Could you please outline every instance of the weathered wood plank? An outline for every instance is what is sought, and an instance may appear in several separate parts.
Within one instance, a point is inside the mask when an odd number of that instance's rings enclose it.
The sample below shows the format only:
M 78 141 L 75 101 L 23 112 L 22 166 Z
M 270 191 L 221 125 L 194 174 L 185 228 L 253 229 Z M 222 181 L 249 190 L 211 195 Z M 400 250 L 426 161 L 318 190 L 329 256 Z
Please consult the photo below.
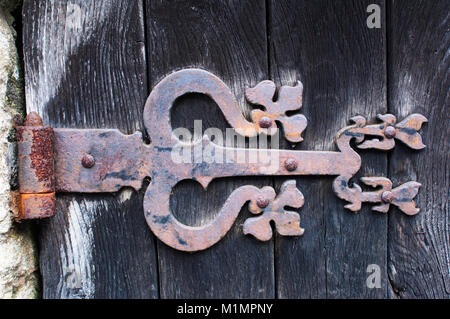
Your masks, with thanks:
M 270 18 L 269 22 L 271 78 L 279 85 L 293 85 L 297 79 L 304 83 L 304 105 L 301 111 L 307 117 L 309 122 L 304 141 L 296 149 L 321 150 L 334 150 L 333 138 L 336 132 L 347 124 L 351 116 L 362 115 L 373 121 L 377 113 L 386 113 L 386 72 L 385 19 L 382 15 L 382 29 L 370 29 L 366 26 L 367 6 L 374 3 L 380 5 L 382 14 L 385 9 L 385 1 L 363 0 L 325 0 L 317 1 L 295 0 L 271 0 L 270 5 Z M 369 207 L 365 207 L 357 215 L 344 209 L 344 203 L 332 193 L 331 178 L 298 178 L 298 184 L 305 197 L 305 206 L 300 210 L 301 222 L 306 234 L 299 238 L 276 238 L 276 264 L 277 296 L 281 298 L 381 298 L 387 295 L 386 257 L 387 243 L 387 216 L 371 212 Z M 387 176 L 387 156 L 379 152 L 365 152 L 363 156 L 363 166 L 358 176 Z M 366 286 L 367 268 L 371 264 L 379 265 L 381 272 L 381 288 L 370 289 Z
M 390 15 L 389 42 L 389 89 L 388 93 L 389 109 L 400 119 L 409 114 L 416 112 L 425 115 L 430 122 L 424 126 L 422 135 L 427 148 L 419 152 L 413 152 L 402 146 L 396 148 L 392 155 L 390 165 L 390 175 L 397 184 L 412 180 L 418 181 L 422 186 L 416 200 L 421 212 L 413 217 L 404 216 L 398 210 L 389 216 L 388 268 L 393 297 L 402 298 L 450 298 L 450 244 L 449 231 L 450 227 L 449 204 L 450 174 L 450 146 L 448 138 L 450 134 L 449 118 L 450 110 L 449 88 L 450 48 L 449 16 L 450 10 L 450 2 L 445 0 L 416 0 L 412 1 L 391 1 L 389 8 Z
M 45 122 L 56 127 L 118 128 L 127 134 L 142 128 L 142 112 L 147 93 L 147 86 L 142 3 L 137 1 L 26 1 L 23 8 L 27 111 L 36 111 L 42 115 Z M 89 195 L 58 195 L 57 216 L 40 223 L 40 264 L 43 281 L 43 297 L 48 298 L 153 298 L 158 297 L 157 269 L 154 238 L 145 222 L 142 206 L 142 193 L 126 191 L 117 194 Z
M 242 109 L 248 111 L 248 107 L 244 101 L 244 88 L 267 78 L 267 60 L 264 0 L 248 1 L 182 1 L 172 2 L 162 1 L 147 1 L 147 28 L 149 37 L 148 46 L 150 61 L 150 74 L 152 86 L 169 73 L 181 68 L 196 67 L 205 69 L 219 76 L 232 90 L 237 97 Z M 260 243 L 253 238 L 245 237 L 242 232 L 242 223 L 249 213 L 246 207 L 241 212 L 234 226 L 221 242 L 205 251 L 192 254 L 176 251 L 158 242 L 158 255 L 160 274 L 161 298 L 235 298 L 239 297 L 266 298 L 274 296 L 273 242 Z M 233 190 L 243 184 L 272 185 L 272 178 L 260 179 L 233 179 L 214 181 L 205 193 L 195 182 L 184 182 L 177 186 L 171 200 L 173 212 L 180 221 L 189 225 L 198 225 L 209 222 Z M 217 106 L 204 96 L 192 95 L 181 99 L 173 114 L 173 127 L 186 127 L 192 129 L 194 119 L 203 119 L 203 129 L 210 127 L 217 127 L 224 130 L 227 125 Z

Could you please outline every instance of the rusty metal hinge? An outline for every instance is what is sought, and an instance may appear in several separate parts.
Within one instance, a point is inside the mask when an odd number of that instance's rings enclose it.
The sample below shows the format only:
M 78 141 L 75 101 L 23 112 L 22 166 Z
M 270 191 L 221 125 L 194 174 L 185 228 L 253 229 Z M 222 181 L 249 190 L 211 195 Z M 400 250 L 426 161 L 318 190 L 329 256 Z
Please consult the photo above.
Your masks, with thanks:
M 55 214 L 55 192 L 91 193 L 116 191 L 126 186 L 139 190 L 145 177 L 150 177 L 151 181 L 146 191 L 143 204 L 146 222 L 157 237 L 171 247 L 185 251 L 195 251 L 208 248 L 220 240 L 230 229 L 243 205 L 249 202 L 249 211 L 257 216 L 246 219 L 242 231 L 264 241 L 272 237 L 271 221 L 275 222 L 276 230 L 280 235 L 298 236 L 303 234 L 298 213 L 285 207 L 301 208 L 305 199 L 293 180 L 287 180 L 282 186 L 278 195 L 272 187 L 259 188 L 247 185 L 237 188 L 225 202 L 219 213 L 210 224 L 197 227 L 187 226 L 176 220 L 170 209 L 169 201 L 174 185 L 185 179 L 197 180 L 205 189 L 214 178 L 235 176 L 274 175 L 281 176 L 318 175 L 334 175 L 333 189 L 338 197 L 348 202 L 346 208 L 355 212 L 360 210 L 362 203 L 372 203 L 374 211 L 386 213 L 392 204 L 409 216 L 419 212 L 413 200 L 421 184 L 411 181 L 394 188 L 391 181 L 384 177 L 361 177 L 362 183 L 375 189 L 367 192 L 350 180 L 361 168 L 361 158 L 353 148 L 387 150 L 394 148 L 397 139 L 416 151 L 425 147 L 418 132 L 427 119 L 419 114 L 412 114 L 399 123 L 392 114 L 378 115 L 379 123 L 368 125 L 362 115 L 351 118 L 354 124 L 338 131 L 335 140 L 339 151 L 305 151 L 259 148 L 244 148 L 225 146 L 211 141 L 208 136 L 192 141 L 181 141 L 173 132 L 170 120 L 171 107 L 177 98 L 188 93 L 200 93 L 208 95 L 217 103 L 229 123 L 240 136 L 252 138 L 277 134 L 277 122 L 281 124 L 286 139 L 292 143 L 302 142 L 302 134 L 308 123 L 302 114 L 289 115 L 291 111 L 298 111 L 302 106 L 303 86 L 299 81 L 296 86 L 284 86 L 279 89 L 278 98 L 274 101 L 276 87 L 272 81 L 264 81 L 245 91 L 247 101 L 260 107 L 252 111 L 250 121 L 245 118 L 229 88 L 215 75 L 201 69 L 186 69 L 168 75 L 151 92 L 144 109 L 144 124 L 152 142 L 148 145 L 144 143 L 140 132 L 127 136 L 115 129 L 69 129 L 45 127 L 37 113 L 29 113 L 23 125 L 17 125 L 21 206 L 19 219 L 44 218 Z M 180 151 L 189 154 L 181 160 L 174 160 L 174 154 Z

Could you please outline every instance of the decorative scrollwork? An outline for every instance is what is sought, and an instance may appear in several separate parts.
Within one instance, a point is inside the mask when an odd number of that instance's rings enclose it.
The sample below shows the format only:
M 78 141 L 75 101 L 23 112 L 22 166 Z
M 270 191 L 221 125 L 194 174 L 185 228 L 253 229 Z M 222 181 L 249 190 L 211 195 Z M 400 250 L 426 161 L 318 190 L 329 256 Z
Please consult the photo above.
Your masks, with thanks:
M 145 127 L 152 143 L 145 144 L 140 133 L 127 136 L 114 129 L 62 129 L 45 127 L 36 114 L 29 114 L 23 126 L 17 122 L 19 158 L 19 175 L 30 179 L 33 183 L 32 195 L 27 190 L 21 194 L 22 218 L 32 218 L 54 215 L 54 192 L 110 192 L 128 186 L 139 189 L 147 176 L 151 179 L 144 196 L 144 209 L 146 221 L 153 232 L 162 242 L 175 249 L 192 252 L 208 248 L 224 237 L 231 228 L 243 206 L 248 202 L 250 212 L 255 215 L 244 222 L 243 232 L 265 242 L 273 237 L 272 221 L 278 234 L 285 236 L 299 236 L 304 233 L 298 213 L 288 207 L 298 209 L 304 205 L 304 197 L 296 186 L 296 181 L 290 179 L 283 184 L 278 195 L 272 187 L 259 188 L 249 185 L 242 186 L 231 193 L 214 219 L 208 224 L 196 227 L 186 225 L 177 220 L 170 207 L 170 198 L 174 187 L 181 181 L 190 179 L 198 182 L 206 189 L 213 179 L 221 177 L 244 176 L 282 176 L 329 175 L 336 176 L 332 187 L 338 197 L 348 202 L 344 207 L 355 212 L 359 211 L 364 203 L 371 203 L 373 212 L 387 213 L 392 204 L 408 216 L 420 212 L 414 201 L 421 185 L 413 180 L 394 188 L 391 181 L 384 177 L 362 177 L 361 182 L 373 190 L 365 192 L 361 186 L 350 181 L 361 168 L 361 158 L 355 149 L 392 150 L 397 139 L 413 150 L 426 148 L 418 132 L 427 119 L 419 114 L 412 114 L 399 123 L 393 114 L 378 115 L 379 123 L 368 125 L 364 116 L 352 117 L 353 124 L 339 131 L 335 139 L 339 151 L 309 151 L 228 147 L 214 143 L 207 136 L 182 144 L 186 151 L 190 151 L 187 161 L 175 161 L 172 154 L 178 149 L 180 140 L 176 138 L 171 126 L 170 113 L 176 99 L 188 93 L 198 93 L 207 95 L 216 102 L 230 125 L 240 134 L 247 137 L 254 137 L 261 133 L 273 135 L 278 121 L 282 125 L 286 140 L 295 143 L 300 142 L 307 123 L 305 116 L 298 114 L 288 115 L 302 108 L 303 85 L 299 82 L 294 86 L 282 86 L 275 101 L 276 85 L 271 81 L 264 81 L 245 91 L 246 100 L 263 108 L 251 111 L 251 121 L 244 117 L 234 96 L 226 84 L 210 72 L 198 69 L 187 69 L 172 73 L 156 85 L 147 100 L 143 114 Z M 41 190 L 42 186 L 35 178 L 35 167 L 27 161 L 34 155 L 34 143 L 39 143 L 39 155 L 52 165 L 46 170 L 45 180 L 56 181 L 55 188 Z M 24 137 L 43 130 L 51 143 Z M 214 161 L 212 154 L 226 154 L 226 161 Z M 206 160 L 197 161 L 197 151 L 209 154 Z M 21 182 L 21 189 L 29 184 Z
M 355 124 L 345 128 L 339 132 L 336 139 L 341 151 L 349 153 L 353 152 L 350 145 L 350 141 L 354 138 L 357 148 L 362 149 L 370 149 L 389 150 L 395 147 L 395 139 L 400 140 L 409 147 L 417 150 L 425 148 L 421 137 L 418 132 L 424 122 L 428 122 L 426 118 L 419 114 L 412 114 L 399 123 L 396 123 L 396 117 L 391 114 L 378 115 L 378 117 L 383 123 L 370 125 L 366 125 L 365 117 L 357 116 L 351 119 Z M 392 189 L 392 183 L 389 179 L 382 177 L 364 177 L 360 179 L 365 185 L 382 188 L 371 192 L 364 192 L 360 186 L 355 183 L 350 187 L 350 179 L 355 174 L 346 174 L 345 172 L 336 178 L 333 184 L 333 188 L 338 197 L 349 202 L 345 207 L 352 211 L 359 211 L 363 202 L 374 203 L 381 203 L 373 207 L 372 210 L 385 213 L 389 210 L 391 204 L 396 206 L 404 213 L 408 215 L 416 215 L 419 211 L 413 200 L 417 194 L 421 184 L 416 182 L 411 181 Z M 375 136 L 379 138 L 367 138 Z
M 212 223 L 201 227 L 189 227 L 180 223 L 173 217 L 168 204 L 172 188 L 182 179 L 196 179 L 206 188 L 211 180 L 218 177 L 264 175 L 290 176 L 311 175 L 335 175 L 333 189 L 337 196 L 350 203 L 344 207 L 356 212 L 360 210 L 363 202 L 375 204 L 373 211 L 386 213 L 391 205 L 396 206 L 406 214 L 412 215 L 418 212 L 413 200 L 420 186 L 417 182 L 409 182 L 393 189 L 390 179 L 380 177 L 368 177 L 361 179 L 364 184 L 376 188 L 372 191 L 363 191 L 359 184 L 349 182 L 361 168 L 361 158 L 350 144 L 355 140 L 357 149 L 371 149 L 388 150 L 394 148 L 396 138 L 415 150 L 425 148 L 418 131 L 427 119 L 420 114 L 413 114 L 398 124 L 394 115 L 388 114 L 378 116 L 382 123 L 368 125 L 362 116 L 353 117 L 354 124 L 341 130 L 335 137 L 339 152 L 315 151 L 240 149 L 244 158 L 259 158 L 262 152 L 278 161 L 268 170 L 263 163 L 240 162 L 237 157 L 227 159 L 227 163 L 170 164 L 170 151 L 173 146 L 169 117 L 170 109 L 176 98 L 184 94 L 194 92 L 206 94 L 215 100 L 230 125 L 241 135 L 250 137 L 262 133 L 272 135 L 277 121 L 281 123 L 287 140 L 294 143 L 302 141 L 302 134 L 308 123 L 302 114 L 287 115 L 293 111 L 298 111 L 302 106 L 303 85 L 299 82 L 294 87 L 286 86 L 281 87 L 276 102 L 274 98 L 276 87 L 273 81 L 263 81 L 244 92 L 249 103 L 262 107 L 251 112 L 251 122 L 245 119 L 228 87 L 211 73 L 196 69 L 177 71 L 163 79 L 154 89 L 148 99 L 144 113 L 144 122 L 152 141 L 150 148 L 152 160 L 151 170 L 147 174 L 153 179 L 147 190 L 144 205 L 147 221 L 154 233 L 167 244 L 177 249 L 191 251 L 205 249 L 219 240 L 228 230 L 244 200 L 250 200 L 251 213 L 261 215 L 247 219 L 243 229 L 245 234 L 251 234 L 259 240 L 268 240 L 273 236 L 270 222 L 274 221 L 277 232 L 282 235 L 299 236 L 305 231 L 300 227 L 300 216 L 295 212 L 286 210 L 285 206 L 300 208 L 303 204 L 303 196 L 295 187 L 295 181 L 289 181 L 284 184 L 278 197 L 270 186 L 257 191 L 254 187 L 241 188 L 232 194 Z M 227 152 L 235 154 L 233 149 L 216 145 L 204 137 L 199 148 L 209 148 L 217 152 Z M 232 202 L 237 204 L 230 210 Z
M 257 127 L 259 132 L 263 132 L 270 135 L 274 133 L 277 127 L 275 121 L 279 121 L 282 125 L 286 139 L 291 142 L 296 143 L 301 142 L 303 139 L 301 135 L 307 125 L 307 120 L 304 115 L 298 114 L 288 116 L 285 112 L 298 110 L 302 107 L 303 93 L 303 85 L 299 80 L 296 86 L 282 86 L 279 91 L 277 101 L 274 101 L 276 87 L 273 81 L 266 80 L 261 82 L 252 88 L 247 88 L 245 92 L 245 96 L 250 103 L 264 107 L 264 111 L 258 109 L 251 111 L 251 117 L 252 121 Z
M 381 120 L 381 124 L 366 125 L 366 121 L 364 117 L 360 116 L 353 117 L 352 120 L 356 124 L 351 128 L 346 128 L 347 132 L 358 134 L 356 136 L 357 147 L 361 149 L 370 149 L 389 150 L 395 148 L 395 139 L 400 140 L 409 147 L 416 150 L 422 149 L 426 147 L 423 143 L 420 135 L 418 132 L 421 128 L 422 124 L 428 120 L 421 114 L 412 114 L 399 123 L 396 122 L 396 117 L 391 114 L 380 115 L 380 113 L 377 117 Z M 368 136 L 377 136 L 380 138 L 366 139 L 364 138 Z
M 226 161 L 174 161 L 172 155 L 179 145 L 171 126 L 170 113 L 176 99 L 188 93 L 198 93 L 207 95 L 216 102 L 230 125 L 240 134 L 247 137 L 253 137 L 261 133 L 270 135 L 275 133 L 276 122 L 280 122 L 283 127 L 286 139 L 294 143 L 302 141 L 301 135 L 307 125 L 307 119 L 301 114 L 288 115 L 302 108 L 303 84 L 281 87 L 276 102 L 274 99 L 276 88 L 272 81 L 263 81 L 244 92 L 248 101 L 264 109 L 253 109 L 250 121 L 243 115 L 235 98 L 228 86 L 216 76 L 204 70 L 196 69 L 185 69 L 170 74 L 155 86 L 147 100 L 143 114 L 144 124 L 151 141 L 149 146 L 140 141 L 140 135 L 127 136 L 115 130 L 91 130 L 55 129 L 55 166 L 57 191 L 86 192 L 114 191 L 124 186 L 139 188 L 145 176 L 151 179 L 144 196 L 144 212 L 149 227 L 160 240 L 173 248 L 185 251 L 195 251 L 205 249 L 215 244 L 229 231 L 243 205 L 250 201 L 250 211 L 257 216 L 249 218 L 244 222 L 243 231 L 265 242 L 273 236 L 271 222 L 275 224 L 276 231 L 281 235 L 296 236 L 302 235 L 304 230 L 300 226 L 300 216 L 287 207 L 300 208 L 304 202 L 303 196 L 295 185 L 294 176 L 317 175 L 334 175 L 333 189 L 338 197 L 348 202 L 346 208 L 355 212 L 360 210 L 363 203 L 372 203 L 374 211 L 384 213 L 393 205 L 408 215 L 418 214 L 419 209 L 413 201 L 421 184 L 411 181 L 394 188 L 391 181 L 384 177 L 365 177 L 361 179 L 362 183 L 375 189 L 367 191 L 351 180 L 361 168 L 361 158 L 356 150 L 365 149 L 390 150 L 395 146 L 395 139 L 418 151 L 425 147 L 418 132 L 427 118 L 419 114 L 412 114 L 399 123 L 392 114 L 378 115 L 379 123 L 367 125 L 365 117 L 357 116 L 352 119 L 353 124 L 339 131 L 336 137 L 337 151 L 307 151 L 278 149 L 236 148 L 215 144 L 208 137 L 181 144 L 189 151 L 208 151 L 208 154 L 227 154 Z M 183 180 L 196 180 L 206 189 L 213 178 L 260 175 L 271 176 L 285 176 L 290 179 L 284 184 L 278 197 L 272 187 L 259 188 L 247 185 L 238 188 L 226 200 L 219 212 L 211 223 L 197 227 L 185 225 L 176 219 L 170 208 L 170 197 L 175 186 Z M 95 166 L 79 166 L 83 154 L 89 154 L 95 157 Z M 272 159 L 269 163 L 265 161 L 253 161 L 248 159 Z
M 297 208 L 303 207 L 304 202 L 304 198 L 302 193 L 297 189 L 295 180 L 289 180 L 282 185 L 279 196 L 275 197 L 275 192 L 272 187 L 267 187 L 265 193 L 263 190 L 263 195 L 252 199 L 249 204 L 249 210 L 254 214 L 264 213 L 260 216 L 247 219 L 244 224 L 243 229 L 244 234 L 250 234 L 262 241 L 269 241 L 272 237 L 272 228 L 270 224 L 271 220 L 275 223 L 276 229 L 279 234 L 285 236 L 300 236 L 304 234 L 304 229 L 300 227 L 300 217 L 298 213 L 294 211 L 285 210 L 286 206 Z

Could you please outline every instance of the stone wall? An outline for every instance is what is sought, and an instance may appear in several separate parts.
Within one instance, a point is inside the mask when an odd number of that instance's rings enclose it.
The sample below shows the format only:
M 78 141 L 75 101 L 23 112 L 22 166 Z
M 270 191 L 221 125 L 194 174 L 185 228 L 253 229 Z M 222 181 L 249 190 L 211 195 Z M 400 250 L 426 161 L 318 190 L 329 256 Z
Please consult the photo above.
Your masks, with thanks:
M 35 298 L 39 296 L 37 268 L 37 252 L 29 222 L 20 224 L 14 222 L 13 217 L 16 205 L 13 199 L 17 189 L 15 157 L 16 150 L 14 142 L 15 137 L 13 127 L 13 115 L 24 113 L 24 96 L 22 70 L 15 41 L 16 33 L 13 27 L 14 18 L 10 13 L 21 5 L 21 0 L 0 0 L 0 298 Z

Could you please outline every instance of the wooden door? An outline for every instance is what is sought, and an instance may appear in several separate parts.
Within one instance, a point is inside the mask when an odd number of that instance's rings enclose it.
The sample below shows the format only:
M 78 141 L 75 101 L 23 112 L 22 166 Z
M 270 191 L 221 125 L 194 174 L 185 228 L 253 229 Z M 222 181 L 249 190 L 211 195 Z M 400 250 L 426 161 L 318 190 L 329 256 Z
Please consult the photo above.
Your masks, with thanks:
M 305 206 L 298 211 L 306 234 L 300 237 L 274 237 L 270 242 L 260 242 L 242 233 L 242 224 L 250 212 L 244 207 L 232 229 L 217 245 L 197 253 L 181 252 L 168 247 L 155 238 L 145 221 L 142 204 L 146 185 L 138 193 L 129 189 L 107 194 L 58 194 L 57 215 L 39 223 L 40 266 L 44 298 L 385 298 L 450 297 L 450 259 L 448 190 L 449 186 L 448 100 L 449 38 L 448 28 L 450 3 L 446 0 L 229 0 L 223 1 L 189 0 L 172 1 L 160 0 L 91 0 L 33 1 L 24 2 L 23 13 L 27 111 L 37 111 L 47 124 L 57 127 L 93 128 L 117 128 L 128 134 L 141 130 L 147 140 L 142 117 L 145 100 L 158 81 L 171 72 L 189 67 L 198 67 L 216 74 L 230 87 L 245 115 L 251 108 L 244 100 L 244 89 L 270 78 L 279 86 L 302 81 L 305 88 L 302 112 L 309 120 L 304 142 L 294 147 L 301 150 L 334 150 L 333 137 L 356 114 L 373 120 L 378 113 L 392 113 L 400 118 L 415 112 L 424 114 L 430 121 L 423 134 L 427 149 L 414 154 L 401 145 L 389 153 L 362 152 L 363 166 L 358 176 L 388 176 L 397 184 L 417 179 L 423 185 L 417 200 L 422 213 L 410 218 L 391 208 L 389 214 L 372 213 L 366 206 L 357 215 L 344 209 L 344 203 L 332 193 L 332 177 L 297 177 L 297 185 L 305 195 Z M 171 206 L 179 220 L 191 226 L 209 222 L 234 189 L 247 184 L 280 188 L 284 178 L 261 177 L 217 179 L 205 191 L 194 181 L 177 184 L 171 199 Z M 201 119 L 204 127 L 228 128 L 226 120 L 215 103 L 203 95 L 189 95 L 177 101 L 171 125 L 193 128 L 194 120 Z M 369 28 L 366 23 L 371 3 L 381 8 L 380 28 Z M 371 288 L 366 285 L 369 264 L 380 268 L 380 287 Z M 292 148 L 288 142 L 282 141 L 281 148 Z

